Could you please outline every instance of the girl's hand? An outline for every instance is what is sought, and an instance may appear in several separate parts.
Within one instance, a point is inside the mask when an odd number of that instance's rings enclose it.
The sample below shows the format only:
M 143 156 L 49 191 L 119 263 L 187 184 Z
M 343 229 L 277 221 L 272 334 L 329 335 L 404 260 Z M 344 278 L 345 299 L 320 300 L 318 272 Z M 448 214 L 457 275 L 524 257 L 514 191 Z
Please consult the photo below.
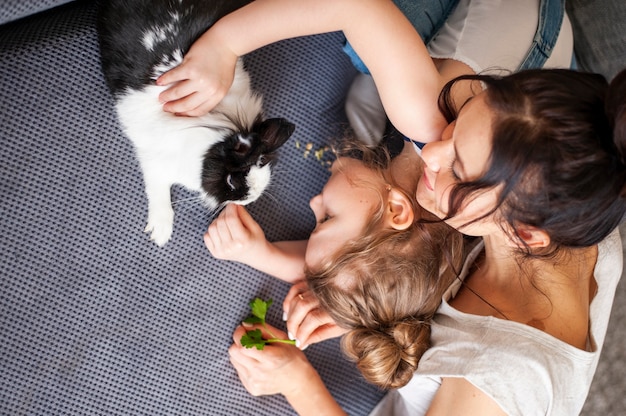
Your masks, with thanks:
M 232 204 L 228 204 L 217 218 L 212 222 L 204 236 L 204 241 L 206 246 L 213 256 L 219 259 L 226 260 L 237 261 L 249 265 L 260 258 L 266 253 L 269 243 L 266 239 L 263 231 L 259 225 L 251 216 L 243 206 Z
M 283 303 L 284 314 L 287 319 L 287 326 L 290 338 L 296 340 L 296 346 L 302 349 L 306 348 L 308 345 L 345 334 L 349 330 L 339 327 L 333 320 L 320 306 L 318 300 L 308 287 L 306 281 L 301 282 L 294 284 L 288 293 Z
M 166 86 L 171 86 L 159 95 L 159 100 L 164 103 L 162 110 L 180 115 L 189 116 L 200 116 L 206 114 L 216 106 L 227 93 L 231 86 L 234 78 L 235 68 L 238 56 L 213 37 L 210 29 L 193 44 L 180 65 L 160 76 L 157 80 L 157 85 Z
M 261 330 L 265 338 L 277 337 L 286 339 L 287 335 L 282 331 L 269 325 L 265 328 L 261 325 L 251 325 L 247 328 L 242 325 L 237 328 L 233 335 L 234 344 L 229 348 L 230 360 L 236 370 L 241 381 L 246 389 L 254 396 L 275 394 L 279 393 L 291 398 L 296 398 L 302 394 L 306 394 L 308 386 L 316 374 L 314 369 L 300 350 L 292 345 L 277 343 L 265 346 L 263 350 L 243 347 L 240 342 L 242 335 L 252 328 L 257 328 Z

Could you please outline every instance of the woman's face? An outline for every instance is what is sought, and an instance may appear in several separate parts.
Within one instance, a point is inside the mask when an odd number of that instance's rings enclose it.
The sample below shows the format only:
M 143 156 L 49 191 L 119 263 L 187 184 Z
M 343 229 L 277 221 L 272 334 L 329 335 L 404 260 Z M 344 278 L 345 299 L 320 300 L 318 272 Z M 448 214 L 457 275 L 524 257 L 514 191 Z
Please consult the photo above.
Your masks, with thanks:
M 334 253 L 349 240 L 359 237 L 372 217 L 375 210 L 380 206 L 382 191 L 385 187 L 384 181 L 372 170 L 364 166 L 360 161 L 348 158 L 340 158 L 333 165 L 331 169 L 332 174 L 321 193 L 311 199 L 310 206 L 315 216 L 317 224 L 309 239 L 306 252 L 305 261 L 309 267 L 320 265 L 321 261 Z
M 429 143 L 422 149 L 422 157 L 425 163 L 424 172 L 418 183 L 416 197 L 421 206 L 440 218 L 447 216 L 450 192 L 456 184 L 480 178 L 487 171 L 491 149 L 491 133 L 492 113 L 485 101 L 485 94 L 481 93 L 469 101 L 462 107 L 456 120 L 444 130 L 441 141 Z M 498 188 L 468 196 L 454 218 L 445 221 L 451 226 L 468 235 L 483 236 L 493 232 L 495 224 L 492 214 L 480 221 L 469 225 L 464 225 L 495 208 Z

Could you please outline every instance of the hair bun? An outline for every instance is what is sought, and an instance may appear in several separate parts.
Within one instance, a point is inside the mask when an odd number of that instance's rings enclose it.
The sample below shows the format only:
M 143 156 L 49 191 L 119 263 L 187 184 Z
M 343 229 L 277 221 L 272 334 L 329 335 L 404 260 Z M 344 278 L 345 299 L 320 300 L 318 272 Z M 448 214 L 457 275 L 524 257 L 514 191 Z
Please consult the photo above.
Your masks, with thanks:
M 410 318 L 386 328 L 374 329 L 361 327 L 353 330 L 344 336 L 342 343 L 344 351 L 348 357 L 355 361 L 358 368 L 367 381 L 385 389 L 402 387 L 410 381 L 416 369 L 420 358 L 430 345 L 430 323 L 421 320 Z

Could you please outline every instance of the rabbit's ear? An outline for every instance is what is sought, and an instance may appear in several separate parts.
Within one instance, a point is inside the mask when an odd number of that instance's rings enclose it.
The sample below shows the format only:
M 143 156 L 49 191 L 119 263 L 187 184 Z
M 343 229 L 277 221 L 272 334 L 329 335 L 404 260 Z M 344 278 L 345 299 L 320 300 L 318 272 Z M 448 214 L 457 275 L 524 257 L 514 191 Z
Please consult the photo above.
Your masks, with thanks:
M 235 154 L 239 156 L 246 156 L 249 152 L 252 146 L 253 137 L 249 136 L 244 137 L 238 134 L 232 138 L 234 143 L 233 144 L 232 149 Z
M 283 118 L 271 118 L 273 119 L 268 119 L 256 124 L 253 128 L 253 131 L 259 135 L 261 142 L 267 151 L 274 151 L 285 143 L 293 133 L 295 129 L 295 125 Z

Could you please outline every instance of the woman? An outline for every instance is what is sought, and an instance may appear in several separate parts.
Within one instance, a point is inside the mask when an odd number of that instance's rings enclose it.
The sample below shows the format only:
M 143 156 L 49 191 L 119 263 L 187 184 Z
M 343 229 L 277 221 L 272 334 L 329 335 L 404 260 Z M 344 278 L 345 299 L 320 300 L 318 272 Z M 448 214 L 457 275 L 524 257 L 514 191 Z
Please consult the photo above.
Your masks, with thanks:
M 487 84 L 487 90 L 467 103 L 458 114 L 448 103 L 451 85 L 442 94 L 444 111 L 456 119 L 444 133 L 443 141 L 426 145 L 422 154 L 427 167 L 416 192 L 420 204 L 465 234 L 480 236 L 484 242 L 471 253 L 462 276 L 464 282 L 451 288 L 433 324 L 433 346 L 417 371 L 416 381 L 438 375 L 440 384 L 428 409 L 448 412 L 451 397 L 478 397 L 466 403 L 468 412 L 475 403 L 476 413 L 487 414 L 485 406 L 511 414 L 579 414 L 597 364 L 608 321 L 615 288 L 621 274 L 621 246 L 618 234 L 613 231 L 623 217 L 626 205 L 623 198 L 626 170 L 621 152 L 624 116 L 625 72 L 608 88 L 602 76 L 554 70 L 521 72 L 502 79 L 472 77 Z M 411 408 L 398 392 L 389 396 L 379 409 L 384 415 L 398 403 Z M 485 359 L 494 368 L 505 368 L 515 374 L 515 382 L 495 372 L 485 373 Z M 480 355 L 471 348 L 481 346 Z

